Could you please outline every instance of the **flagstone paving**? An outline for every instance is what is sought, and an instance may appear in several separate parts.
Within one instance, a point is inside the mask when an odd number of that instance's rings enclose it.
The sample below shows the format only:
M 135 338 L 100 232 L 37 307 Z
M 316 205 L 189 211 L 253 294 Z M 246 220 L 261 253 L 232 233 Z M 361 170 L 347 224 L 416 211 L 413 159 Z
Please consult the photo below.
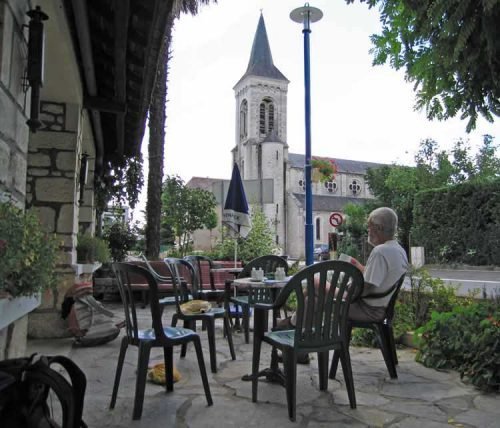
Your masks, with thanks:
M 159 427 L 257 427 L 261 428 L 294 427 L 318 428 L 323 427 L 398 427 L 411 428 L 472 427 L 491 428 L 500 426 L 500 394 L 483 394 L 472 386 L 463 383 L 456 372 L 440 371 L 426 368 L 414 361 L 415 353 L 412 349 L 398 349 L 398 380 L 389 379 L 380 351 L 375 349 L 351 347 L 351 354 L 358 409 L 350 409 L 340 368 L 337 380 L 330 380 L 328 392 L 319 391 L 317 365 L 315 355 L 308 366 L 299 365 L 297 379 L 297 422 L 288 421 L 285 390 L 280 386 L 263 381 L 259 383 L 258 403 L 251 402 L 251 383 L 242 381 L 241 376 L 251 371 L 252 344 L 245 344 L 242 333 L 234 333 L 237 360 L 231 361 L 226 340 L 222 336 L 222 321 L 217 326 L 218 373 L 210 374 L 206 332 L 200 330 L 214 406 L 207 407 L 193 347 L 189 347 L 186 359 L 179 359 L 180 347 L 174 350 L 175 365 L 181 373 L 182 379 L 175 384 L 173 393 L 165 393 L 164 387 L 147 382 L 142 420 L 132 422 L 132 417 L 137 349 L 131 346 L 127 353 L 115 410 L 108 410 L 120 342 L 120 338 L 99 347 L 85 348 L 72 347 L 72 339 L 44 340 L 29 340 L 27 353 L 38 352 L 49 355 L 66 355 L 73 359 L 86 373 L 88 383 L 85 401 L 84 418 L 89 428 L 142 427 L 154 428 Z M 149 313 L 147 307 L 139 313 L 144 326 L 148 326 Z M 263 344 L 262 366 L 269 361 L 269 348 Z M 161 350 L 153 349 L 152 361 L 162 362 Z M 119 315 L 121 308 L 120 304 L 113 303 L 106 305 Z M 171 310 L 165 310 L 164 320 L 170 321 Z

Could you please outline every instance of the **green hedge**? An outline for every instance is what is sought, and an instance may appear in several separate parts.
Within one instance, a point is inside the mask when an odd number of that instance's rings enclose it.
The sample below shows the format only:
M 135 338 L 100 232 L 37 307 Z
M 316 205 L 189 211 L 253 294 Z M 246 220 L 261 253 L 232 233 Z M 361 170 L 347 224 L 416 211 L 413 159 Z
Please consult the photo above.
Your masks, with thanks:
M 414 223 L 412 231 L 412 246 L 424 246 L 427 261 L 431 263 L 459 263 L 475 265 L 498 265 L 500 258 L 500 195 L 500 179 L 486 183 L 466 183 L 450 187 L 420 192 L 415 196 L 414 211 Z

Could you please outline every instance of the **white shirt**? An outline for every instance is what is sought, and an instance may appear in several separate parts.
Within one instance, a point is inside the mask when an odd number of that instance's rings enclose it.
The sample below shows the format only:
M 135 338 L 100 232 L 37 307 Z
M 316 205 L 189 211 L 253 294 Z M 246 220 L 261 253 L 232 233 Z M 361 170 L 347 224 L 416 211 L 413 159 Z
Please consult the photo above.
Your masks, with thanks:
M 381 293 L 390 289 L 408 269 L 408 261 L 406 253 L 399 243 L 395 240 L 390 240 L 374 247 L 367 261 L 364 272 L 365 287 L 362 295 L 367 295 L 373 293 Z M 385 307 L 389 303 L 392 293 L 384 297 L 362 299 L 369 305 L 378 307 L 380 306 Z

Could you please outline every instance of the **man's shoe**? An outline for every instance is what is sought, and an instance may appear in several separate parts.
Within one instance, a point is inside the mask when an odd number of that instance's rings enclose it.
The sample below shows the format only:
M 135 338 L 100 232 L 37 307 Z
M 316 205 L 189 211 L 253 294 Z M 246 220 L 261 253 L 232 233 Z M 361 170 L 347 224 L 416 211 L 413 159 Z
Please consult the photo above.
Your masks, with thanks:
M 299 353 L 297 357 L 297 364 L 303 364 L 305 365 L 310 363 L 310 359 L 309 354 L 305 353 Z M 283 362 L 283 358 L 281 353 L 279 353 L 277 357 L 278 362 L 282 363 Z

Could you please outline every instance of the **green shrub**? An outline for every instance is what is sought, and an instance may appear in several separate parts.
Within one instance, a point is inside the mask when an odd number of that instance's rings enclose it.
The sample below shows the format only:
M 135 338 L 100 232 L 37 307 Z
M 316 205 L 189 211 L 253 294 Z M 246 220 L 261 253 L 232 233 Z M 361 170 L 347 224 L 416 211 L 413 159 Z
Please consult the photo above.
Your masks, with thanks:
M 448 368 L 458 370 L 462 378 L 466 378 L 474 385 L 484 391 L 500 391 L 500 307 L 496 302 L 487 300 L 475 303 L 468 306 L 457 306 L 450 312 L 441 313 L 433 312 L 429 322 L 417 330 L 417 333 L 422 335 L 419 339 L 419 349 L 416 360 L 428 367 L 439 368 Z
M 28 211 L 24 212 L 10 203 L 0 203 L 0 291 L 4 291 L 13 296 L 29 296 L 54 286 L 56 278 L 55 269 L 59 254 L 60 245 L 55 235 L 47 233 L 44 229 L 35 213 Z
M 116 262 L 121 262 L 125 260 L 128 253 L 134 246 L 136 244 L 137 238 L 133 230 L 126 224 L 120 221 L 114 223 L 108 228 L 106 230 L 103 237 L 107 241 L 111 254 L 111 258 Z
M 86 233 L 77 235 L 77 243 L 76 247 L 77 257 L 77 263 L 92 263 L 96 262 L 107 263 L 110 261 L 110 251 L 106 242 L 99 238 Z

